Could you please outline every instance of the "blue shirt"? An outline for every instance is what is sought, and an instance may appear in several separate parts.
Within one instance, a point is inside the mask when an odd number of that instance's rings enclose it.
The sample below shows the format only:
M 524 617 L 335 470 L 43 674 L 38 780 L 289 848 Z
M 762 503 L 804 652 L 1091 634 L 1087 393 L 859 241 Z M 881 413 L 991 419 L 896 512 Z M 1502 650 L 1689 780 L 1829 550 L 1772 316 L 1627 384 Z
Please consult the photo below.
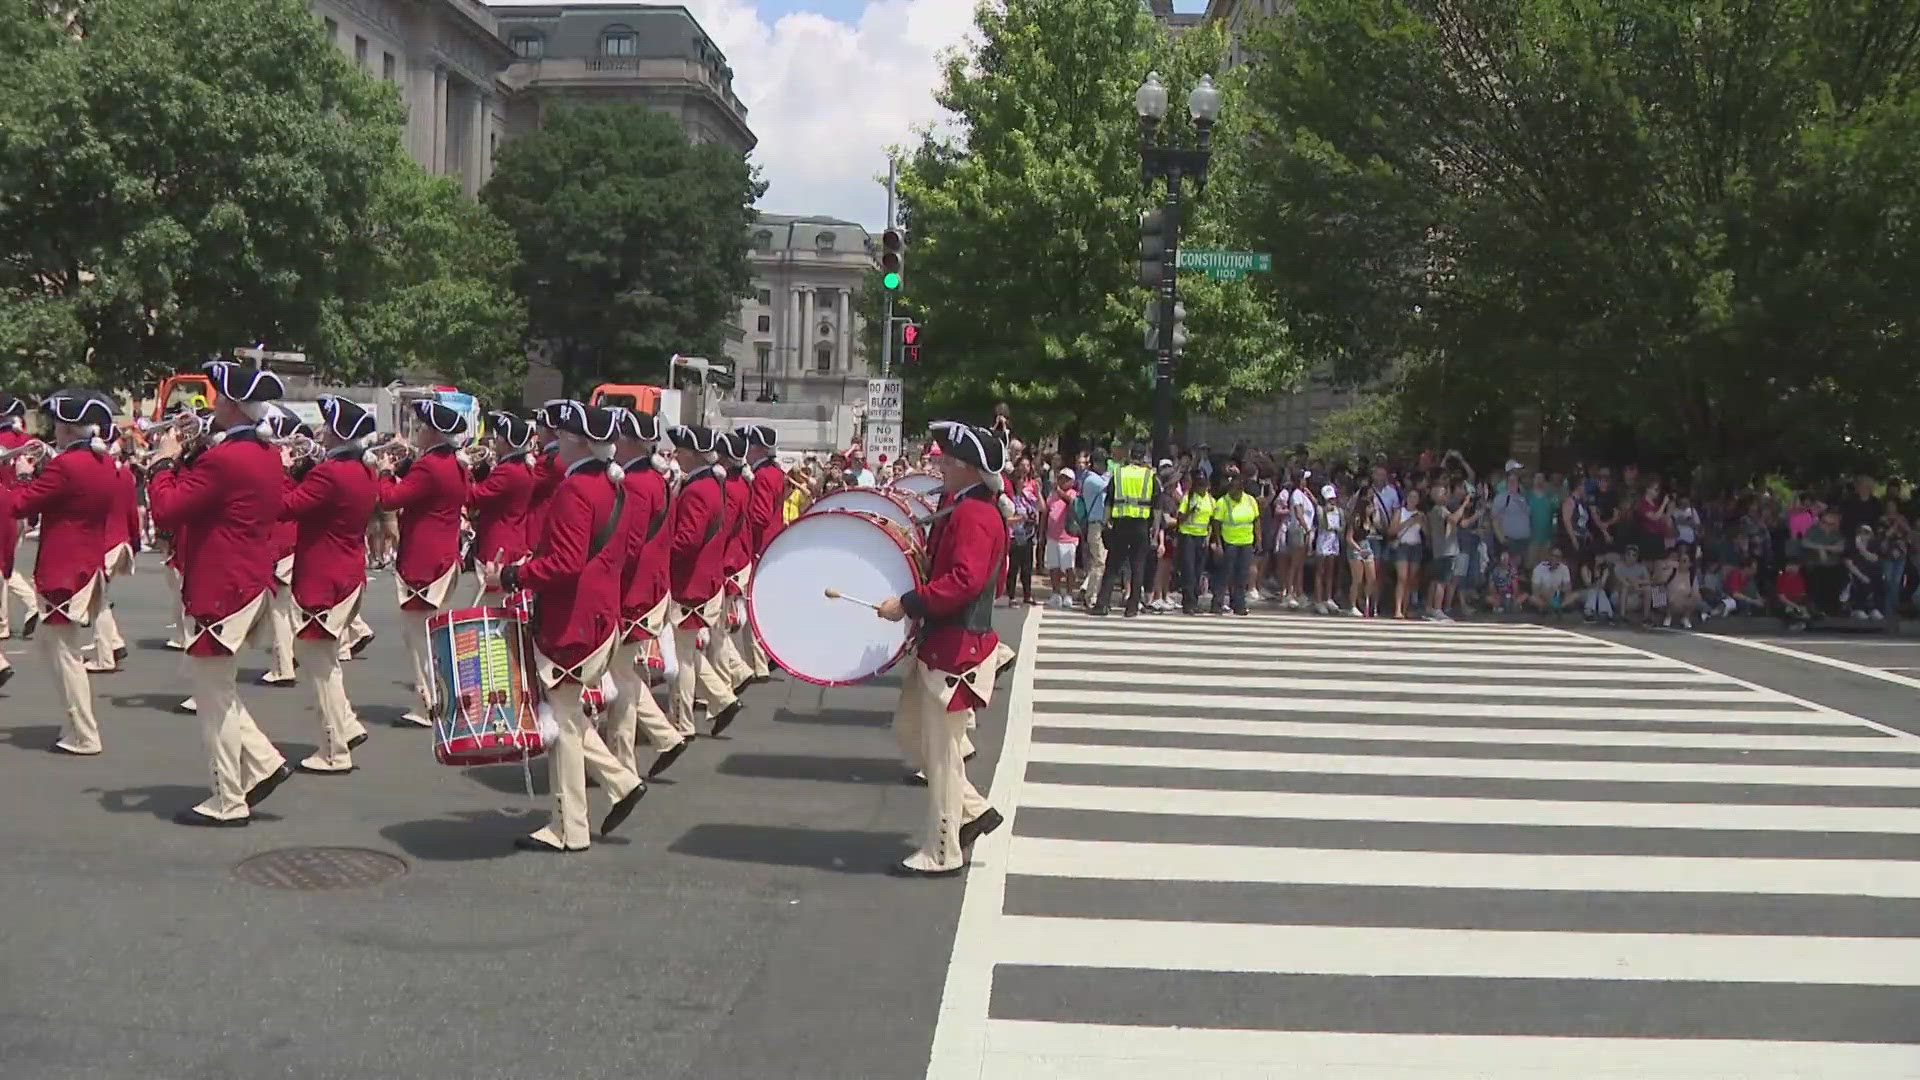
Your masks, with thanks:
M 1085 503 L 1088 521 L 1103 521 L 1106 513 L 1106 494 L 1109 480 L 1107 476 L 1088 470 L 1082 478 L 1081 495 Z

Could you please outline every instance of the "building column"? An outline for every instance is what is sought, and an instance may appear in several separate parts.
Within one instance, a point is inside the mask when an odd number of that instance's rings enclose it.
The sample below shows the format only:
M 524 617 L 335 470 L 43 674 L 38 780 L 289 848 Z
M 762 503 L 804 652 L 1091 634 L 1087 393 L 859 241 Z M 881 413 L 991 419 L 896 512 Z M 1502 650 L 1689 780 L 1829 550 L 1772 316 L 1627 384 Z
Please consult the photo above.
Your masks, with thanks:
M 484 178 L 486 155 L 485 121 L 487 109 L 485 95 L 476 86 L 471 96 L 472 102 L 469 119 L 469 134 L 466 158 L 466 188 L 469 195 L 477 195 Z
M 437 66 L 434 70 L 433 109 L 430 121 L 431 125 L 432 153 L 429 171 L 437 175 L 446 173 L 447 133 L 447 100 L 448 86 L 446 69 Z
M 784 345 L 796 359 L 796 373 L 805 371 L 804 347 L 800 330 L 803 316 L 801 293 L 801 286 L 790 284 L 791 312 L 786 320 L 788 331 Z
M 838 366 L 842 373 L 851 373 L 851 332 L 849 291 L 843 287 L 838 293 L 838 315 L 837 322 L 838 344 Z
M 809 287 L 803 295 L 802 333 L 801 338 L 802 345 L 803 369 L 810 371 L 815 370 L 813 357 L 815 340 L 812 328 L 817 320 L 817 290 Z

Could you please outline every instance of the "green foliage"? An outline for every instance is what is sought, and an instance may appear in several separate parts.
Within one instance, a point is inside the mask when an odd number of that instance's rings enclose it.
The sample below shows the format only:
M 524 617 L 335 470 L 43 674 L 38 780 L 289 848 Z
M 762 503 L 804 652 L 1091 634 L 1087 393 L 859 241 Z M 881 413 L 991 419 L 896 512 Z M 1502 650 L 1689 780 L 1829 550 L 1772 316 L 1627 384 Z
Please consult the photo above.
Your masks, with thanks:
M 124 390 L 245 341 L 311 347 L 327 318 L 327 299 L 349 285 L 361 268 L 344 256 L 398 148 L 400 111 L 392 91 L 359 73 L 325 41 L 316 21 L 299 0 L 90 0 L 63 6 L 8 0 L 0 6 L 0 40 L 11 47 L 0 81 L 0 318 L 0 348 L 9 358 L 8 379 L 26 390 L 77 377 Z
M 409 372 L 433 372 L 490 402 L 518 402 L 526 369 L 525 308 L 510 286 L 519 259 L 512 233 L 489 209 L 466 198 L 452 179 L 431 176 L 398 154 L 381 177 L 369 215 L 352 240 L 364 272 L 330 303 L 322 334 L 325 355 L 338 358 L 328 372 L 340 381 L 384 383 Z
M 1911 208 L 1920 194 L 1920 100 L 1915 94 L 1920 5 L 1908 0 L 1302 0 L 1252 43 L 1247 185 L 1236 200 L 1240 226 L 1276 253 L 1274 282 L 1301 346 L 1356 380 L 1396 368 L 1402 404 L 1436 417 L 1444 435 L 1496 430 L 1518 404 L 1538 406 L 1561 441 L 1627 438 L 1639 451 L 1748 471 L 1842 445 L 1913 454 L 1920 397 L 1911 354 L 1920 315 L 1920 245 Z
M 1142 426 L 1150 412 L 1151 358 L 1142 341 L 1148 292 L 1135 283 L 1139 212 L 1151 204 L 1141 179 L 1140 132 L 1131 99 L 1148 70 L 1159 69 L 1174 100 L 1182 102 L 1193 81 L 1216 66 L 1223 43 L 1216 30 L 1199 30 L 1171 45 L 1135 0 L 1008 0 L 977 9 L 977 47 L 949 58 L 938 100 L 961 129 L 955 139 L 926 135 L 904 163 L 900 185 L 909 246 L 903 306 L 925 324 L 928 343 L 922 369 L 907 374 L 914 413 L 985 417 L 995 400 L 1008 400 L 1040 427 L 1128 428 Z M 1297 363 L 1255 280 L 1217 284 L 1186 274 L 1181 283 L 1193 343 L 1177 368 L 1177 386 L 1188 407 L 1229 412 L 1296 376 Z M 1187 220 L 1191 242 L 1235 246 L 1231 223 L 1213 209 L 1217 197 L 1242 182 L 1225 146 L 1236 129 L 1230 119 L 1219 127 L 1215 186 Z
M 676 120 L 640 105 L 562 107 L 545 114 L 543 130 L 505 145 L 481 199 L 514 228 L 523 260 L 513 283 L 527 305 L 532 337 L 551 342 L 566 388 L 581 393 L 600 381 L 660 382 L 673 352 L 720 357 L 725 327 L 750 289 L 749 251 L 754 202 L 765 188 L 741 157 L 719 144 L 690 145 Z

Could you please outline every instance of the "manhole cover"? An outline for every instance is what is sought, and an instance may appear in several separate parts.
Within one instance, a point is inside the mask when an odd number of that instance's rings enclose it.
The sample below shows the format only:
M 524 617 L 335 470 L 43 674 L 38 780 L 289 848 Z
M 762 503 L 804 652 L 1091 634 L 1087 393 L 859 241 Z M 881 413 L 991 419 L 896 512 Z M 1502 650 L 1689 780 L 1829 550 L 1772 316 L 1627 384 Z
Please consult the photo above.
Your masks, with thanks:
M 408 867 L 403 859 L 375 850 L 338 847 L 299 847 L 266 852 L 246 859 L 235 868 L 236 875 L 245 882 L 272 888 L 305 891 L 357 888 L 370 886 L 405 873 Z

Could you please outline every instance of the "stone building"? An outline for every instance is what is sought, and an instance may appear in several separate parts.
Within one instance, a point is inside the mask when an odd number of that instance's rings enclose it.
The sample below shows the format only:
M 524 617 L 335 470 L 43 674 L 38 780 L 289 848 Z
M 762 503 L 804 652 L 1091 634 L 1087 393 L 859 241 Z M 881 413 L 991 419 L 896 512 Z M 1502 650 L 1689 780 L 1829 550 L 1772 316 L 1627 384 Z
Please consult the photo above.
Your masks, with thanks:
M 751 255 L 753 293 L 742 302 L 738 325 L 744 334 L 728 346 L 738 377 L 739 396 L 745 401 L 775 395 L 783 402 L 847 405 L 864 400 L 869 368 L 863 341 L 864 321 L 857 310 L 861 287 L 874 265 L 873 239 L 862 225 L 827 217 L 761 214 L 754 227 Z

